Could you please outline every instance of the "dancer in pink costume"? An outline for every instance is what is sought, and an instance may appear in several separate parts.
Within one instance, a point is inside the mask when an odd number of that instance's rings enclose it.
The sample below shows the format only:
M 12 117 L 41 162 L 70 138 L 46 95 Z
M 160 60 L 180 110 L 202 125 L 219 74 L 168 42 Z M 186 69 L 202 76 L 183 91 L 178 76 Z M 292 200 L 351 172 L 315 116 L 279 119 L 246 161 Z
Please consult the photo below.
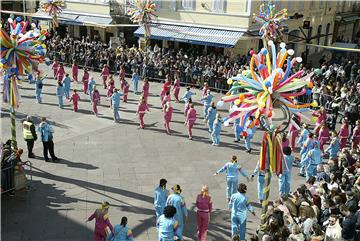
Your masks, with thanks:
M 74 62 L 72 66 L 72 76 L 74 81 L 78 82 L 78 65 Z
M 313 112 L 313 116 L 317 117 L 316 124 L 315 122 L 314 134 L 318 135 L 319 133 L 320 125 L 324 122 L 325 122 L 327 118 L 326 111 L 324 107 L 319 107 L 321 108 L 317 111 Z
M 194 108 L 193 103 L 189 104 L 189 110 L 187 111 L 186 122 L 185 122 L 188 128 L 188 130 L 189 140 L 192 140 L 192 128 L 196 121 L 196 110 Z
M 207 90 L 209 90 L 209 87 L 207 82 L 204 82 L 204 85 L 202 89 L 202 97 L 206 96 L 207 94 Z
M 318 139 L 320 143 L 320 149 L 323 154 L 324 152 L 324 146 L 329 140 L 330 142 L 330 131 L 325 122 L 321 124 L 319 132 Z
M 123 91 L 124 84 L 125 78 L 125 66 L 123 65 L 121 65 L 119 73 L 120 85 L 120 90 Z
M 295 114 L 293 118 L 294 122 L 290 122 L 289 130 L 290 140 L 290 146 L 293 151 L 295 150 L 296 144 L 296 138 L 298 137 L 300 128 L 301 118 L 300 116 L 296 115 Z
M 173 86 L 173 94 L 177 103 L 178 102 L 181 100 L 179 100 L 180 86 L 180 79 L 177 77 L 175 77 L 175 80 Z
M 163 98 L 162 101 L 162 109 L 164 107 L 166 103 L 171 101 L 171 97 L 170 92 L 167 92 Z
M 59 62 L 56 60 L 55 60 L 52 66 L 53 74 L 53 75 L 56 80 L 58 70 L 59 68 Z
M 144 129 L 145 126 L 144 121 L 144 116 L 147 110 L 148 112 L 149 110 L 149 108 L 143 97 L 144 96 L 141 96 L 139 102 L 137 110 L 136 115 L 138 115 L 140 123 L 140 128 L 143 129 Z
M 105 63 L 104 66 L 102 70 L 101 74 L 103 81 L 103 86 L 105 90 L 107 87 L 107 80 L 110 74 L 110 71 L 107 65 Z
M 78 103 L 80 99 L 80 98 L 79 94 L 78 94 L 76 89 L 74 89 L 73 93 L 70 98 L 69 101 L 69 102 L 73 102 L 73 108 L 74 112 L 77 112 L 78 110 Z
M 91 94 L 92 95 L 92 99 L 93 111 L 96 116 L 98 116 L 98 111 L 97 106 L 99 105 L 100 101 L 100 94 L 95 85 L 94 88 Z
M 211 198 L 209 195 L 209 191 L 207 186 L 206 185 L 202 187 L 201 192 L 197 197 L 196 201 L 197 215 L 197 232 L 198 240 L 201 241 L 206 241 L 208 226 L 210 218 L 210 214 L 212 211 L 212 203 Z
M 144 80 L 142 94 L 144 98 L 144 99 L 146 103 L 149 95 L 149 90 L 150 86 L 149 85 L 149 81 L 148 77 L 145 77 Z
M 88 69 L 85 69 L 84 72 L 82 79 L 83 85 L 83 89 L 85 94 L 88 94 L 88 89 L 89 77 L 90 79 Z
M 166 102 L 166 103 L 163 108 L 164 118 L 164 126 L 166 130 L 169 135 L 171 134 L 170 129 L 170 123 L 172 119 L 172 116 L 173 110 L 171 106 L 171 103 L 170 102 Z
M 110 107 L 111 109 L 112 105 L 111 97 L 114 91 L 115 87 L 115 82 L 112 75 L 110 75 L 109 78 L 109 80 L 107 84 L 107 97 L 109 98 L 110 102 Z
M 160 92 L 160 97 L 161 101 L 162 101 L 164 97 L 166 94 L 166 93 L 170 92 L 171 86 L 171 82 L 169 78 L 169 76 L 168 74 L 165 80 L 165 83 L 163 84 L 161 94 Z
M 125 83 L 123 89 L 124 98 L 123 99 L 124 103 L 127 103 L 128 96 L 129 90 L 129 85 L 127 81 L 125 79 Z
M 65 73 L 64 67 L 62 63 L 61 62 L 57 72 L 56 77 L 57 81 L 62 81 L 64 77 Z
M 340 140 L 340 149 L 346 147 L 347 140 L 350 134 L 349 128 L 348 121 L 345 117 L 342 121 L 341 129 L 340 130 L 338 135 Z
M 112 234 L 114 232 L 112 224 L 111 224 L 108 216 L 109 204 L 108 202 L 104 202 L 99 209 L 96 209 L 94 213 L 85 221 L 93 221 L 91 220 L 95 219 L 94 239 L 94 241 L 106 241 L 107 235 L 107 228 L 109 228 Z

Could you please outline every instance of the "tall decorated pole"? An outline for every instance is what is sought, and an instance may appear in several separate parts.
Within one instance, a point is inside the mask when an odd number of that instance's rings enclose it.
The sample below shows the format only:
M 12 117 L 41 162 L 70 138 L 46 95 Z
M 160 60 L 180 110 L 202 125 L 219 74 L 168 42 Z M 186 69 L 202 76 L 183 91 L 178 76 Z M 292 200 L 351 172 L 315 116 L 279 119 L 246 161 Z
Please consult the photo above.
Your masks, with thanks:
M 50 16 L 52 17 L 52 27 L 54 31 L 59 25 L 58 20 L 59 22 L 59 16 L 63 10 L 65 3 L 64 5 L 64 0 L 43 0 L 40 4 L 41 10 L 46 13 Z
M 46 46 L 42 42 L 46 39 L 47 32 L 35 28 L 35 25 L 32 25 L 33 30 L 26 31 L 29 23 L 22 20 L 20 16 L 15 19 L 9 18 L 8 21 L 8 26 L 1 26 L 0 38 L 1 44 L 1 54 L 0 65 L 3 76 L 4 83 L 3 86 L 3 102 L 9 104 L 11 123 L 11 134 L 12 146 L 15 151 L 17 149 L 16 128 L 16 110 L 19 106 L 20 101 L 20 97 L 17 85 L 21 83 L 20 76 L 33 73 L 34 71 L 38 71 L 38 64 L 44 61 L 46 52 Z
M 144 28 L 145 47 L 145 51 L 146 51 L 150 44 L 151 30 L 151 24 L 153 20 L 156 16 L 154 13 L 156 10 L 156 5 L 153 0 L 130 0 L 127 4 L 128 9 L 127 13 L 130 17 L 130 19 L 133 23 L 137 23 L 143 26 Z
M 243 130 L 246 122 L 250 116 L 254 117 L 254 124 L 261 127 L 265 130 L 262 143 L 259 161 L 259 168 L 265 172 L 264 199 L 262 202 L 262 209 L 260 230 L 264 230 L 266 222 L 266 213 L 267 213 L 271 179 L 272 172 L 281 175 L 283 167 L 282 165 L 283 161 L 282 142 L 279 133 L 283 132 L 288 126 L 290 122 L 291 114 L 303 116 L 303 112 L 310 111 L 310 106 L 316 106 L 318 103 L 301 103 L 295 98 L 309 92 L 312 85 L 310 78 L 313 74 L 304 75 L 304 71 L 292 72 L 292 67 L 296 64 L 302 61 L 301 57 L 294 57 L 294 50 L 290 49 L 286 49 L 286 43 L 280 43 L 279 48 L 277 53 L 276 40 L 281 39 L 282 29 L 281 22 L 287 18 L 287 10 L 284 9 L 276 13 L 274 4 L 270 1 L 263 1 L 260 7 L 260 14 L 254 18 L 261 26 L 259 33 L 262 37 L 264 46 L 257 54 L 254 50 L 250 51 L 251 57 L 249 68 L 236 76 L 226 80 L 231 87 L 227 94 L 216 104 L 221 107 L 225 103 L 231 103 L 230 114 L 224 118 L 224 125 L 226 126 L 240 118 L 239 125 L 240 130 Z M 242 89 L 242 93 L 238 92 Z

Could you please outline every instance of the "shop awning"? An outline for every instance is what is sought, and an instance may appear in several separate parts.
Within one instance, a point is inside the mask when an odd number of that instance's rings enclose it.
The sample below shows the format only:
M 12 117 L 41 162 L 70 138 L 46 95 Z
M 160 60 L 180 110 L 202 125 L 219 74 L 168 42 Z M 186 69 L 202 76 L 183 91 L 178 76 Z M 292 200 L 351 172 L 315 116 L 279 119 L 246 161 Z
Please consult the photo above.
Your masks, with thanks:
M 347 43 L 339 42 L 335 42 L 334 44 L 333 42 L 333 47 L 344 48 L 353 49 L 357 49 L 357 44 L 353 43 Z
M 238 31 L 222 30 L 209 28 L 205 28 L 189 26 L 174 25 L 158 24 L 151 24 L 151 39 L 165 40 L 183 42 L 194 44 L 211 46 L 227 48 L 232 48 L 243 36 L 246 32 Z M 144 26 L 140 26 L 133 34 L 138 37 L 144 37 Z
M 81 15 L 81 13 L 71 12 L 67 12 L 63 11 L 59 16 L 59 22 L 61 23 L 75 25 L 98 25 L 100 26 L 105 25 L 109 25 L 112 21 L 112 19 L 110 15 L 109 16 L 103 15 L 104 16 L 98 15 Z M 41 11 L 39 11 L 33 15 L 32 14 L 32 18 L 42 20 L 50 20 L 53 18 L 46 13 Z

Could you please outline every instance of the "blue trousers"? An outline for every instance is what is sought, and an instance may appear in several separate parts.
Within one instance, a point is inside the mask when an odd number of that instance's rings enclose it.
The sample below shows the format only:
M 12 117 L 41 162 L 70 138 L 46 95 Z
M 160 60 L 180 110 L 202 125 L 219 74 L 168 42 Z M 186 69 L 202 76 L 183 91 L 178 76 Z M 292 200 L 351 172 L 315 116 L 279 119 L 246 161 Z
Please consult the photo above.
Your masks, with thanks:
M 138 81 L 134 81 L 134 93 L 137 94 L 138 92 Z
M 65 88 L 65 97 L 68 98 L 70 97 L 70 87 L 71 86 Z
M 156 219 L 157 219 L 163 214 L 164 208 L 163 206 L 156 206 L 155 209 L 156 215 Z
M 58 96 L 58 103 L 60 108 L 63 108 L 63 96 Z
M 42 89 L 36 89 L 36 99 L 38 103 L 41 103 L 42 101 L 41 92 L 42 94 Z
M 264 200 L 265 196 L 264 198 L 264 188 L 265 180 L 265 176 L 261 175 L 259 175 L 257 181 L 258 197 L 259 200 Z
M 212 134 L 213 130 L 213 126 L 214 120 L 209 120 L 211 119 L 208 120 L 209 132 L 211 132 Z
M 238 184 L 238 177 L 227 177 L 226 181 L 227 185 L 227 198 L 230 198 L 232 195 L 233 194 L 237 192 Z
M 212 133 L 211 135 L 213 143 L 218 144 L 220 143 L 220 133 Z
M 245 140 L 245 146 L 246 150 L 251 150 L 251 140 L 253 136 L 254 135 L 248 135 Z
M 235 140 L 237 141 L 240 140 L 241 136 L 241 127 L 238 125 L 236 125 L 236 127 L 234 129 Z
M 114 116 L 114 120 L 117 121 L 121 118 L 120 117 L 118 110 L 119 106 L 113 106 L 113 110 L 114 114 L 113 112 Z
M 293 175 L 289 172 L 290 173 L 283 173 L 279 179 L 279 190 L 280 194 L 288 194 L 290 193 L 291 183 L 291 175 Z
M 310 164 L 307 166 L 306 175 L 306 179 L 307 179 L 312 176 L 316 177 L 317 173 L 317 165 L 315 164 Z
M 308 165 L 308 161 L 302 160 L 300 163 L 300 169 L 299 173 L 305 175 L 306 170 Z
M 210 105 L 204 105 L 204 118 L 207 118 L 208 112 L 208 108 L 209 110 Z
M 245 240 L 246 228 L 246 218 L 247 217 L 243 218 L 236 216 L 232 215 L 231 218 L 231 228 L 232 236 L 237 235 L 241 236 L 240 237 L 240 240 Z

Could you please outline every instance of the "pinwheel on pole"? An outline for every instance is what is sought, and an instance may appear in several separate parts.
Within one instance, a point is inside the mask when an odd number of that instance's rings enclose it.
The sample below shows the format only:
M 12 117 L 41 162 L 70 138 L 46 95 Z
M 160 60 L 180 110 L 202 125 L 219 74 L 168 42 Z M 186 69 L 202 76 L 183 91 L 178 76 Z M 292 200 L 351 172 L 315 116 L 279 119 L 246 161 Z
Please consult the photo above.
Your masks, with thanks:
M 43 0 L 40 4 L 42 10 L 50 16 L 52 17 L 52 26 L 55 31 L 55 28 L 59 26 L 58 19 L 59 16 L 63 10 L 64 6 L 64 0 Z

